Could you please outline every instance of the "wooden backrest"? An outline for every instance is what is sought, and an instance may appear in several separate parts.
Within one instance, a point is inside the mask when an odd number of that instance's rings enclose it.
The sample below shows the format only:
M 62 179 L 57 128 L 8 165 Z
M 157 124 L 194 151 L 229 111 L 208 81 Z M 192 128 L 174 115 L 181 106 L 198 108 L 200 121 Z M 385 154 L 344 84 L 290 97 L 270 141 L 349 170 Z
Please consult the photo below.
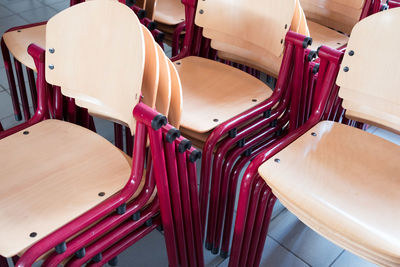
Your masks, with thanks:
M 168 115 L 170 105 L 171 97 L 171 82 L 170 69 L 168 63 L 169 60 L 160 46 L 156 44 L 158 50 L 159 64 L 159 82 L 155 105 L 157 111 L 166 116 Z
M 142 29 L 145 42 L 145 61 L 143 78 L 142 87 L 142 102 L 147 105 L 154 108 L 155 106 L 159 80 L 159 66 L 158 49 L 151 33 L 143 24 Z
M 168 116 L 168 122 L 176 128 L 179 129 L 183 107 L 182 87 L 178 72 L 177 71 L 173 63 L 168 59 L 169 69 L 170 69 L 171 83 L 171 101 Z
M 359 21 L 365 2 L 365 0 L 300 0 L 302 6 L 306 15 L 307 19 L 314 21 L 320 24 L 348 34 L 350 34 L 351 30 L 355 24 Z
M 357 23 L 353 29 L 337 80 L 337 84 L 341 87 L 338 95 L 343 98 L 343 106 L 347 109 L 346 114 L 355 119 L 373 124 L 400 132 L 400 70 L 399 66 L 400 58 L 400 50 L 398 46 L 400 39 L 398 32 L 398 28 L 392 25 L 400 25 L 400 9 L 395 8 L 372 15 Z
M 98 114 L 123 123 L 135 130 L 135 122 L 131 111 L 140 99 L 145 56 L 143 33 L 138 19 L 129 7 L 112 0 L 99 0 L 85 2 L 62 11 L 50 19 L 47 24 L 46 37 L 46 79 L 49 83 L 61 86 L 64 95 L 73 97 L 79 101 L 81 99 L 84 106 L 94 113 Z
M 234 1 L 226 0 L 214 0 L 212 1 L 198 1 L 195 22 L 198 26 L 203 27 L 203 35 L 211 39 L 235 45 L 244 41 L 251 44 L 259 47 L 278 57 L 282 54 L 284 45 L 283 41 L 291 23 L 295 9 L 296 4 L 296 0 L 282 0 L 278 1 L 270 0 L 238 0 Z M 211 36 L 207 34 L 207 28 L 215 33 L 221 33 L 221 37 L 217 35 Z M 231 40 L 224 39 L 224 36 L 229 36 Z

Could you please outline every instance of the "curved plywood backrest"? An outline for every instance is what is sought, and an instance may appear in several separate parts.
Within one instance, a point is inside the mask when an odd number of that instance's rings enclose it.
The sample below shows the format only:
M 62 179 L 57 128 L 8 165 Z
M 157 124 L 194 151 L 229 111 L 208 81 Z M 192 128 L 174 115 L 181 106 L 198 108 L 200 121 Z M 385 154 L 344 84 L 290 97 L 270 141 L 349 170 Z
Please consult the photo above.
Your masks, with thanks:
M 85 2 L 62 11 L 50 19 L 47 24 L 46 39 L 46 79 L 49 83 L 61 86 L 63 94 L 73 97 L 81 103 L 92 112 L 128 125 L 131 129 L 135 129 L 135 122 L 131 111 L 140 99 L 145 56 L 143 34 L 138 18 L 127 6 L 112 0 L 98 0 Z
M 170 71 L 171 81 L 171 101 L 168 116 L 168 122 L 176 128 L 179 129 L 183 107 L 182 87 L 178 72 L 177 71 L 173 63 L 169 60 L 168 61 Z
M 168 65 L 169 60 L 164 53 L 161 47 L 157 43 L 156 45 L 158 50 L 159 62 L 159 84 L 156 98 L 156 102 L 155 106 L 157 111 L 166 116 L 168 115 L 170 105 L 171 95 L 171 82 L 170 69 Z
M 397 48 L 400 41 L 400 36 L 398 33 L 398 28 L 392 25 L 400 25 L 400 9 L 396 8 L 374 14 L 364 19 L 355 25 L 348 44 L 347 51 L 342 63 L 342 67 L 337 78 L 337 83 L 341 88 L 338 95 L 343 98 L 343 105 L 347 110 L 346 114 L 358 120 L 381 126 L 399 132 L 400 128 L 400 70 L 399 66 L 400 58 L 400 50 Z
M 320 24 L 334 29 L 345 33 L 350 34 L 351 30 L 355 24 L 359 21 L 365 2 L 365 0 L 300 0 L 301 4 L 303 8 L 307 18 Z
M 230 44 L 234 45 L 238 42 L 245 41 L 266 50 L 276 56 L 280 56 L 283 51 L 283 41 L 288 30 L 295 10 L 296 0 L 282 0 L 278 1 L 270 0 L 238 0 L 234 1 L 226 0 L 214 0 L 212 1 L 198 1 L 195 23 L 199 26 L 217 33 L 221 33 L 224 36 L 229 36 L 233 41 L 229 40 Z M 225 39 L 217 39 L 219 36 L 207 36 L 207 30 L 202 34 L 211 39 L 215 39 L 227 43 Z
M 159 80 L 159 66 L 158 49 L 155 42 L 153 37 L 149 30 L 142 24 L 142 29 L 145 42 L 145 61 L 143 78 L 142 87 L 142 102 L 147 105 L 154 108 L 156 100 Z

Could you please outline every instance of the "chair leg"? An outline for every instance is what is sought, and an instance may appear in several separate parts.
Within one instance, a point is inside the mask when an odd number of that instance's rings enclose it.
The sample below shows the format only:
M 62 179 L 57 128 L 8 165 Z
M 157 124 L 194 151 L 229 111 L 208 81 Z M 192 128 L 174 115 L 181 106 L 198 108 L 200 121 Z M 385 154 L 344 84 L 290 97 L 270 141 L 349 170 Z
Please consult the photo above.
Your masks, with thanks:
M 115 142 L 115 146 L 120 149 L 123 150 L 123 141 L 122 126 L 120 124 L 114 123 L 114 130 Z
M 125 137 L 126 149 L 126 153 L 130 156 L 132 156 L 133 148 L 133 137 L 129 128 L 127 127 L 125 127 Z
M 37 93 L 36 84 L 34 76 L 33 70 L 27 67 L 26 68 L 27 76 L 29 84 L 31 94 L 31 98 L 34 109 L 35 111 L 37 107 Z
M 7 258 L 3 257 L 4 256 L 0 256 L 0 267 L 9 267 L 9 266 Z
M 14 58 L 14 61 L 15 69 L 17 77 L 19 89 L 23 110 L 25 121 L 28 121 L 30 118 L 30 113 L 27 95 L 26 90 L 25 83 L 24 79 L 22 66 L 20 62 Z
M 18 122 L 22 119 L 21 110 L 19 104 L 18 94 L 17 92 L 14 74 L 13 75 L 13 70 L 9 51 L 4 42 L 3 38 L 1 38 L 1 52 L 2 50 L 4 64 L 9 86 L 14 112 L 15 118 Z

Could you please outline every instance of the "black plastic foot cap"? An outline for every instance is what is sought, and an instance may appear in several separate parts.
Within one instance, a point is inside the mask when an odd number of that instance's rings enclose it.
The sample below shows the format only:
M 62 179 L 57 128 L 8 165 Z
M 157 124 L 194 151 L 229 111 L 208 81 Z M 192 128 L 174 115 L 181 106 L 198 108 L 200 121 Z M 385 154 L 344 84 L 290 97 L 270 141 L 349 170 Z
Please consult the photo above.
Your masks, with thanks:
M 118 258 L 116 257 L 115 257 L 109 261 L 108 264 L 111 266 L 117 266 L 118 262 Z
M 212 244 L 210 243 L 206 243 L 205 247 L 206 249 L 211 251 L 212 249 Z
M 219 251 L 219 248 L 213 248 L 211 252 L 213 253 L 211 254 L 217 255 Z
M 220 256 L 223 258 L 227 258 L 228 256 L 228 252 L 222 251 L 221 250 Z

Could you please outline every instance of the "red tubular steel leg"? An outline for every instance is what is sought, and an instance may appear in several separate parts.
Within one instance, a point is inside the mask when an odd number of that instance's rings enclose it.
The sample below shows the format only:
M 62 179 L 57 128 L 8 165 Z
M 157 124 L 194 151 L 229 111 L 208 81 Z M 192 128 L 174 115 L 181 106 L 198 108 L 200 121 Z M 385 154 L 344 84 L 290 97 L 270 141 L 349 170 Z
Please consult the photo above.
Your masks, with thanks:
M 255 240 L 259 240 L 263 225 L 265 214 L 267 210 L 268 204 L 268 199 L 269 201 L 271 191 L 268 186 L 264 183 L 264 184 L 259 201 L 258 207 L 256 215 L 256 219 L 254 223 L 253 233 L 252 233 L 249 250 L 248 251 L 247 261 L 246 266 L 253 266 L 255 259 L 256 254 L 258 245 L 258 242 L 255 242 Z
M 35 81 L 33 70 L 27 67 L 26 68 L 27 76 L 29 84 L 31 95 L 31 96 L 32 101 L 33 105 L 35 111 L 37 107 L 37 93 Z
M 179 261 L 182 266 L 189 266 L 187 246 L 185 236 L 184 221 L 182 209 L 181 193 L 179 185 L 178 171 L 177 167 L 176 158 L 176 154 L 174 141 L 172 139 L 171 144 L 169 141 L 165 142 L 165 147 L 166 161 L 170 191 L 174 193 L 171 196 L 172 210 L 175 223 L 175 232 L 177 240 L 178 250 L 178 255 Z M 171 131 L 166 134 L 173 134 Z M 172 136 L 169 138 L 173 138 Z M 168 141 L 168 137 L 166 138 Z
M 0 267 L 9 267 L 8 263 L 7 258 L 6 258 L 2 256 L 0 256 Z
M 135 232 L 131 233 L 108 249 L 102 253 L 102 260 L 99 262 L 91 262 L 86 265 L 88 267 L 98 267 L 105 266 L 108 262 L 116 257 L 131 246 L 157 228 L 162 223 L 158 215 L 153 221 L 153 223 L 150 227 L 143 226 L 136 230 Z
M 147 208 L 145 208 L 140 219 L 136 221 L 131 220 L 127 220 L 121 224 L 116 228 L 106 234 L 89 246 L 85 247 L 85 256 L 81 258 L 73 258 L 64 266 L 69 267 L 79 267 L 84 265 L 87 261 L 91 259 L 98 254 L 110 247 L 115 243 L 122 239 L 130 233 L 134 231 L 155 215 L 159 209 L 159 204 L 156 198 Z
M 236 193 L 237 183 L 241 172 L 245 165 L 262 151 L 278 139 L 275 138 L 268 141 L 268 142 L 261 145 L 255 148 L 252 152 L 251 157 L 243 157 L 238 161 L 233 169 L 231 176 L 232 181 L 229 184 L 228 199 L 226 205 L 226 214 L 224 223 L 224 227 L 222 243 L 221 250 L 221 257 L 225 258 L 228 257 L 229 247 L 230 242 L 233 219 L 234 208 L 236 197 Z
M 172 40 L 172 57 L 176 56 L 178 54 L 180 47 L 180 38 L 181 34 L 185 28 L 186 26 L 185 22 L 184 21 L 180 23 L 176 26 L 176 27 L 173 33 Z
M 9 51 L 2 37 L 1 40 L 1 49 L 3 57 L 4 64 L 7 77 L 10 91 L 11 98 L 12 100 L 15 118 L 18 122 L 22 119 L 21 110 L 19 104 L 18 94 L 17 92 L 15 80 Z
M 245 234 L 244 239 L 242 245 L 239 266 L 246 266 L 247 259 L 249 252 L 250 244 L 257 211 L 260 194 L 262 187 L 266 185 L 265 184 L 264 179 L 263 181 L 261 177 L 259 177 L 254 185 L 252 192 L 250 203 L 249 210 L 247 217 L 245 228 Z
M 186 223 L 184 224 L 186 241 L 189 266 L 196 266 L 196 255 L 194 233 L 191 206 L 189 187 L 187 169 L 186 149 L 191 149 L 186 147 L 182 141 L 180 144 L 176 144 L 176 152 L 177 164 L 179 176 L 179 183 L 182 202 L 183 215 Z
M 14 61 L 15 69 L 17 77 L 19 89 L 21 100 L 21 104 L 22 104 L 25 121 L 28 121 L 30 117 L 30 113 L 27 95 L 26 90 L 25 83 L 24 79 L 22 66 L 20 62 L 14 58 Z
M 171 197 L 170 196 L 168 188 L 167 172 L 166 167 L 164 160 L 164 149 L 162 143 L 162 131 L 153 130 L 150 125 L 149 130 L 150 144 L 154 165 L 153 164 L 157 188 L 157 190 L 160 202 L 160 206 L 162 221 L 163 225 L 169 263 L 173 267 L 178 266 L 178 262 L 176 242 L 172 212 L 170 202 Z
M 96 132 L 96 129 L 93 117 L 91 116 L 89 116 L 89 129 L 93 131 L 94 132 Z M 132 151 L 130 155 L 131 157 L 132 155 Z M 133 137 L 132 138 L 133 140 Z
M 115 123 L 114 124 L 114 132 L 115 142 L 115 146 L 121 150 L 123 150 L 123 142 L 122 125 Z
M 273 209 L 274 206 L 276 201 L 276 197 L 271 193 L 270 196 L 270 200 L 269 198 L 267 209 L 262 226 L 261 232 L 259 236 L 259 240 L 254 261 L 251 266 L 259 266 L 260 264 L 261 258 L 265 243 L 267 235 L 271 217 Z
M 196 160 L 201 156 L 200 152 L 195 150 L 192 148 L 190 152 L 188 164 L 188 176 L 190 195 L 191 207 L 193 222 L 195 241 L 195 245 L 197 260 L 197 266 L 204 266 L 203 247 L 203 241 L 201 229 L 202 229 L 201 225 L 199 204 L 198 193 L 197 181 Z
M 66 96 L 67 108 L 67 121 L 75 124 L 77 121 L 77 106 L 75 104 L 75 100 L 73 98 L 67 97 Z
M 55 119 L 62 120 L 63 118 L 63 97 L 61 93 L 61 88 L 58 86 L 53 86 L 53 90 L 54 98 L 53 96 L 54 106 L 54 113 L 53 115 Z
M 78 109 L 79 111 L 79 119 L 80 125 L 88 129 L 89 129 L 89 114 L 87 109 L 85 108 L 80 108 Z

